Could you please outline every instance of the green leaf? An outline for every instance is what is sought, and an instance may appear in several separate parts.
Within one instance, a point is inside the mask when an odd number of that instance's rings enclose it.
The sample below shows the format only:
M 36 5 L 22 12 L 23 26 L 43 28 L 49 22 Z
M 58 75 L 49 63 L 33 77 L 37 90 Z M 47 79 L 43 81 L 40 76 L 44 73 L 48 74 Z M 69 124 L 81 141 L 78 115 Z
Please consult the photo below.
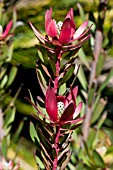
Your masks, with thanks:
M 17 22 L 17 16 L 16 9 L 14 9 L 13 12 L 13 26 L 12 31 L 14 31 L 16 22 Z
M 92 145 L 95 140 L 96 136 L 96 132 L 95 129 L 92 128 L 90 131 L 89 135 L 88 136 L 87 143 L 88 147 L 92 149 Z
M 0 62 L 6 61 L 4 60 L 7 58 L 6 54 L 2 54 L 0 57 Z
M 81 3 L 77 3 L 77 4 L 81 18 L 83 22 L 86 21 L 86 17 L 83 9 L 81 5 L 79 4 Z
M 30 91 L 31 90 L 27 90 L 29 91 L 30 98 L 33 104 L 34 103 L 35 104 L 34 100 Z M 33 113 L 37 113 L 37 110 L 33 107 L 35 106 L 31 105 L 33 109 L 35 112 Z
M 100 54 L 98 58 L 98 62 L 96 68 L 96 76 L 97 78 L 100 74 L 103 68 L 104 63 L 105 59 L 104 55 L 102 54 Z
M 90 67 L 87 59 L 83 49 L 81 47 L 78 53 L 78 55 L 84 65 L 89 69 L 90 69 Z
M 13 107 L 8 109 L 7 113 L 6 111 L 6 116 L 4 122 L 4 128 L 7 129 L 8 127 L 14 120 L 15 119 L 16 107 L 15 106 Z
M 35 156 L 36 163 L 40 166 L 41 169 L 44 169 L 44 166 L 42 162 L 39 157 Z M 38 166 L 38 168 L 39 168 L 39 167 Z
M 5 137 L 4 139 L 3 137 L 2 144 L 2 154 L 6 159 L 7 155 L 8 145 L 7 141 L 7 137 Z
M 94 150 L 93 154 L 94 162 L 95 160 L 94 166 L 100 168 L 104 168 L 105 166 L 105 164 L 102 158 L 96 150 Z
M 62 84 L 59 88 L 59 95 L 64 95 L 66 91 L 66 83 Z
M 98 91 L 98 93 L 101 93 L 102 91 L 107 85 L 109 81 L 113 75 L 113 70 L 112 68 L 107 76 L 105 81 L 103 82 Z
M 41 71 L 42 70 L 37 69 L 37 77 L 41 88 L 44 94 L 46 94 L 47 84 L 46 86 L 46 81 Z
M 13 66 L 10 71 L 7 84 L 7 87 L 11 85 L 15 78 L 17 73 L 17 67 L 15 66 Z
M 107 117 L 107 112 L 104 112 L 101 117 L 100 120 L 99 120 L 97 125 L 98 129 L 100 129 L 105 121 Z
M 0 74 L 0 81 L 2 79 L 5 74 L 7 70 L 7 68 L 5 67 L 1 67 Z
M 60 85 L 61 85 L 67 82 L 70 78 L 74 72 L 74 66 L 71 66 L 67 71 L 64 76 L 60 83 Z
M 44 62 L 43 55 L 41 51 L 39 49 L 38 51 L 38 55 L 42 62 Z
M 33 142 L 35 142 L 35 137 L 37 140 L 38 142 L 39 140 L 39 138 L 36 131 L 35 127 L 31 121 L 30 123 L 30 135 Z
M 5 75 L 2 80 L 0 84 L 0 87 L 1 89 L 4 88 L 4 87 L 6 84 L 8 80 L 8 77 L 9 76 Z
M 17 129 L 12 138 L 13 143 L 15 143 L 19 138 L 19 136 L 21 132 L 24 125 L 24 120 L 22 120 L 19 124 L 18 128 Z
M 92 86 L 92 88 L 90 88 L 88 95 L 88 105 L 90 106 L 92 102 L 94 97 L 95 90 Z
M 109 146 L 109 148 L 107 150 L 106 155 L 109 154 L 113 155 L 113 145 Z
M 77 76 L 81 84 L 85 91 L 86 89 L 87 91 L 87 81 L 83 70 L 82 66 L 80 66 L 79 71 Z
M 13 55 L 13 51 L 14 45 L 12 43 L 8 50 L 7 55 L 8 57 L 6 61 L 9 62 L 11 61 Z
M 92 124 L 98 120 L 105 107 L 106 103 L 103 99 L 100 99 L 95 108 L 93 112 L 91 120 L 91 124 Z

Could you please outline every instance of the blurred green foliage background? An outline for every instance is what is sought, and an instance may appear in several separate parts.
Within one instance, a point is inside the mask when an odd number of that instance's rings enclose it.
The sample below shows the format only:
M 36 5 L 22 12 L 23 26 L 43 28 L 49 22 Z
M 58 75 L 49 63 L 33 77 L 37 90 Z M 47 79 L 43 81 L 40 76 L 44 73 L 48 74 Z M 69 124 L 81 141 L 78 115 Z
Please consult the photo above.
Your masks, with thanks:
M 79 9 L 77 4 L 80 3 L 84 11 L 86 19 L 89 19 L 89 14 L 95 17 L 95 22 L 97 22 L 98 14 L 98 10 L 99 0 L 62 0 L 58 1 L 54 0 L 55 1 L 49 0 L 13 0 L 7 1 L 9 0 L 4 0 L 4 8 L 7 13 L 7 20 L 10 20 L 12 17 L 12 11 L 16 8 L 17 18 L 17 24 L 21 25 L 15 29 L 14 36 L 12 39 L 14 42 L 14 51 L 11 62 L 12 65 L 17 65 L 18 69 L 16 77 L 13 83 L 10 88 L 11 92 L 5 101 L 4 105 L 8 104 L 15 94 L 20 86 L 22 86 L 19 94 L 16 100 L 16 109 L 17 109 L 14 122 L 13 121 L 11 133 L 15 134 L 17 128 L 23 122 L 22 130 L 19 136 L 10 149 L 9 147 L 9 157 L 12 158 L 17 153 L 16 161 L 20 161 L 23 170 L 28 170 L 37 169 L 34 161 L 33 154 L 34 147 L 31 141 L 29 133 L 29 122 L 31 121 L 35 123 L 37 122 L 29 114 L 35 112 L 23 97 L 29 97 L 29 88 L 35 101 L 36 97 L 41 95 L 41 91 L 38 82 L 36 74 L 36 62 L 38 54 L 35 46 L 38 42 L 33 33 L 28 23 L 30 21 L 45 35 L 44 23 L 44 19 L 45 11 L 52 6 L 53 10 L 53 18 L 55 18 L 57 22 L 59 21 L 63 21 L 66 14 L 69 9 L 73 6 L 76 25 L 77 29 L 83 21 L 84 17 L 84 14 L 80 13 Z M 104 68 L 103 73 L 107 73 L 112 67 L 113 59 L 113 1 L 109 0 L 106 15 L 104 26 L 104 38 L 103 47 L 105 47 L 107 51 L 107 57 L 104 64 Z M 113 139 L 113 104 L 113 76 L 109 82 L 106 88 L 102 92 L 103 97 L 107 98 L 107 103 L 106 107 L 108 112 L 108 114 L 103 126 L 110 138 L 110 144 L 112 147 Z M 87 66 L 91 64 L 92 58 L 92 53 L 88 42 L 86 42 L 83 47 L 83 52 L 85 53 L 86 59 L 85 61 L 79 57 L 80 62 L 82 63 L 86 79 L 88 75 L 88 71 Z M 77 84 L 78 82 L 81 90 L 82 88 L 82 83 L 83 79 L 78 79 Z M 80 147 L 77 145 L 80 145 L 73 142 L 73 147 Z M 102 138 L 106 138 L 105 134 L 101 132 Z M 95 137 L 95 128 L 91 130 Z M 89 137 L 90 140 L 93 141 L 93 137 Z M 74 169 L 70 164 L 70 169 Z M 95 29 L 96 25 L 91 26 Z M 83 55 L 82 53 L 78 55 L 80 56 Z M 113 155 L 113 149 L 111 149 L 112 153 Z M 97 119 L 95 124 L 98 123 Z M 100 78 L 100 84 L 102 79 Z M 76 139 L 76 134 L 74 134 L 74 135 Z

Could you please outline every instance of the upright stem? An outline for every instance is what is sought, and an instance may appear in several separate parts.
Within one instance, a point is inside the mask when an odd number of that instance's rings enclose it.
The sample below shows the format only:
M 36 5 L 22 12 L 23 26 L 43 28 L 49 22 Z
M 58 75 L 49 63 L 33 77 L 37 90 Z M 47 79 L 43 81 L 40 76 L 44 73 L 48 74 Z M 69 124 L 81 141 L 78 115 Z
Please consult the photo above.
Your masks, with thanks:
M 100 0 L 99 8 L 98 9 L 99 13 L 98 20 L 97 29 L 95 35 L 95 45 L 94 49 L 93 54 L 94 59 L 92 63 L 90 75 L 89 84 L 89 92 L 93 85 L 95 92 L 95 94 L 97 89 L 97 85 L 96 68 L 99 56 L 100 53 L 102 49 L 103 33 L 103 26 L 106 12 L 107 8 L 107 0 Z M 90 105 L 88 105 L 88 100 L 87 98 L 86 104 L 85 115 L 86 113 L 86 118 L 83 124 L 83 132 L 84 140 L 88 140 L 87 139 L 89 133 L 90 123 L 92 115 L 93 109 L 92 111 L 94 100 L 95 102 L 95 96 L 94 96 Z
M 57 94 L 58 84 L 59 79 L 60 65 L 61 51 L 61 47 L 58 46 L 56 50 L 56 65 L 55 63 L 56 71 L 54 83 L 54 89 Z
M 59 142 L 60 132 L 60 128 L 59 126 L 56 134 L 54 146 L 56 154 L 56 155 L 53 162 L 53 166 L 52 170 L 56 170 L 58 166 L 58 161 L 59 147 Z

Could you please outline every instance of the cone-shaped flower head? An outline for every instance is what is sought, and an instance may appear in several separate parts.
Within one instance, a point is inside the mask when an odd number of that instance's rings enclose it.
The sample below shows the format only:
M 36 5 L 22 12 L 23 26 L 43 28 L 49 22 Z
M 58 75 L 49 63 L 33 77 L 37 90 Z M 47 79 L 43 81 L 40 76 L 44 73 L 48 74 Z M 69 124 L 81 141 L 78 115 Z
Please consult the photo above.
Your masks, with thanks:
M 56 96 L 54 90 L 55 89 L 53 89 L 49 87 L 48 87 L 45 99 L 46 109 L 47 112 L 51 120 L 51 121 L 56 122 L 62 123 L 63 122 L 65 123 L 66 122 L 74 120 L 79 114 L 81 110 L 82 106 L 82 102 L 79 103 L 77 107 L 76 104 L 76 98 L 78 90 L 78 89 L 77 85 L 74 89 L 71 89 L 71 91 L 67 97 L 65 96 Z
M 53 39 L 53 43 L 54 41 L 54 39 L 59 42 L 56 42 L 60 45 L 68 43 L 73 39 L 73 36 L 75 32 L 75 26 L 73 12 L 73 11 L 72 7 L 66 16 L 61 28 L 60 35 L 59 34 L 59 33 L 58 27 L 55 20 L 53 19 L 52 18 L 52 8 L 49 9 L 51 10 L 47 10 L 45 16 L 45 27 L 47 35 Z
M 36 36 L 39 40 L 40 43 L 52 53 L 55 53 L 54 49 L 50 48 L 47 43 L 49 42 L 49 44 L 53 44 L 53 45 L 62 47 L 62 53 L 68 51 L 76 49 L 81 47 L 84 42 L 88 39 L 90 38 L 91 34 L 90 35 L 86 35 L 86 33 L 90 30 L 90 26 L 88 29 L 86 29 L 88 25 L 88 21 L 85 21 L 76 31 L 76 28 L 74 20 L 74 15 L 73 8 L 71 8 L 67 14 L 63 23 L 61 21 L 57 24 L 55 19 L 52 19 L 52 7 L 50 7 L 50 9 L 46 11 L 45 18 L 45 29 L 48 36 L 44 36 L 40 31 L 33 26 L 31 22 L 29 22 Z M 69 44 L 73 42 L 74 42 L 75 40 L 75 44 Z M 77 40 L 79 41 L 76 41 Z

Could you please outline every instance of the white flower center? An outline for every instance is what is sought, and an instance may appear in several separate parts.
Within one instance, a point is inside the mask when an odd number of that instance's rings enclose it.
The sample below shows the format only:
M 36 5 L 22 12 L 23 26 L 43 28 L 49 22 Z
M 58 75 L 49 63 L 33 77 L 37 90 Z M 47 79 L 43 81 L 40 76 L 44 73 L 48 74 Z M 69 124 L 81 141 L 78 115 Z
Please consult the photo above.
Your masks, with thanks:
M 61 28 L 63 24 L 63 22 L 59 21 L 57 24 L 57 28 L 59 31 L 60 33 L 61 29 Z
M 60 117 L 63 113 L 65 109 L 64 103 L 60 101 L 60 102 L 57 103 L 58 113 L 58 114 Z

